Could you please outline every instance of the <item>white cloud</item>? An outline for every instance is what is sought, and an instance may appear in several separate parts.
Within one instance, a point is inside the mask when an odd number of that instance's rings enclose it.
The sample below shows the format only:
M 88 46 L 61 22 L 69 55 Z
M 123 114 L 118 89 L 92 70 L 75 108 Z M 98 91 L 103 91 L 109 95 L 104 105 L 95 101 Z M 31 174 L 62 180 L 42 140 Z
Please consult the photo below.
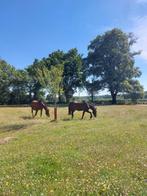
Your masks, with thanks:
M 136 3 L 140 4 L 147 3 L 147 0 L 136 0 Z
M 141 50 L 142 52 L 140 56 L 141 57 L 145 60 L 147 60 L 147 15 L 143 17 L 140 17 L 134 19 L 133 31 L 135 35 L 135 37 L 136 35 L 138 39 L 136 45 L 135 43 L 133 49 L 136 50 Z

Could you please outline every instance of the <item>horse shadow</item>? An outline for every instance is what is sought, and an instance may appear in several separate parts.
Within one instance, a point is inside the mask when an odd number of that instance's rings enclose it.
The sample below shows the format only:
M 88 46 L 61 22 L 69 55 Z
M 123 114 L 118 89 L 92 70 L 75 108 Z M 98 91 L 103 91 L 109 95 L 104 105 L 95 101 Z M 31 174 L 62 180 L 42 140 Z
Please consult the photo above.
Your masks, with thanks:
M 65 118 L 61 120 L 65 121 L 71 121 L 73 119 L 69 118 Z
M 30 116 L 21 116 L 20 118 L 24 120 L 31 120 L 34 119 Z

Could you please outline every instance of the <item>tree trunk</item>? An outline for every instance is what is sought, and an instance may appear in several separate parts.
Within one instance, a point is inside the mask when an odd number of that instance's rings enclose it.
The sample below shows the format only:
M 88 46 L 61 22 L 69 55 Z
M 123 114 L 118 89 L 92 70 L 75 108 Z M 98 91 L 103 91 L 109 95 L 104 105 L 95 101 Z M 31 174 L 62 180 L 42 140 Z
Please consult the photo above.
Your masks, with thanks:
M 64 91 L 64 94 L 66 99 L 66 103 L 69 103 L 70 101 L 73 97 L 74 91 L 71 89 L 69 90 Z
M 57 106 L 55 106 L 54 109 L 54 121 L 57 121 Z
M 61 95 L 59 95 L 58 99 L 58 103 L 61 104 L 62 102 Z
M 71 98 L 68 93 L 65 93 L 66 103 L 69 103 L 70 102 L 70 98 Z
M 58 116 L 57 115 L 57 97 L 55 96 L 54 111 L 54 121 L 57 121 Z
M 29 88 L 29 102 L 33 101 L 32 100 L 32 92 Z
M 58 96 L 58 102 L 61 103 L 61 94 L 59 89 Z
M 94 93 L 92 91 L 91 96 L 91 100 L 93 104 L 94 101 Z
M 117 104 L 117 100 L 116 99 L 117 93 L 111 92 L 112 100 L 112 104 Z

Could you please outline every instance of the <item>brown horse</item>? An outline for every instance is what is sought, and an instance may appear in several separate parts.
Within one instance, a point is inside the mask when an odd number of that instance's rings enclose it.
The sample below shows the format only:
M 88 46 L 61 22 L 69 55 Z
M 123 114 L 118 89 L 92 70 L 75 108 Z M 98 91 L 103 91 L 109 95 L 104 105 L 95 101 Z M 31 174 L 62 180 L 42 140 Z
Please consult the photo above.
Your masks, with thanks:
M 84 101 L 81 103 L 77 103 L 73 102 L 69 103 L 68 110 L 68 114 L 71 115 L 72 115 L 72 120 L 74 116 L 74 112 L 77 110 L 78 111 L 83 111 L 82 118 L 80 119 L 83 119 L 85 112 L 89 113 L 90 115 L 90 120 L 92 117 L 92 113 L 93 113 L 94 117 L 98 116 L 97 115 L 97 110 L 95 106 L 91 104 L 89 104 Z M 91 111 L 88 110 L 92 110 L 92 111 L 91 113 Z
M 39 109 L 40 111 L 40 116 L 42 116 L 42 110 L 44 109 L 47 116 L 50 117 L 49 110 L 46 104 L 45 104 L 41 101 L 33 100 L 31 104 L 31 110 L 33 119 L 37 114 Z M 33 114 L 33 110 L 35 110 L 35 115 Z

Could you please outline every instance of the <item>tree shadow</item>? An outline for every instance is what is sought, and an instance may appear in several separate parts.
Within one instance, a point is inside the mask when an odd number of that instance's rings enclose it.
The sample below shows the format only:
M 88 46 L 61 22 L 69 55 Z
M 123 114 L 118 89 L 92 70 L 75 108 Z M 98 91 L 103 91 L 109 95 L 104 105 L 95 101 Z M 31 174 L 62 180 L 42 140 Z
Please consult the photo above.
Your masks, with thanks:
M 14 131 L 18 131 L 22 129 L 24 129 L 28 126 L 26 124 L 22 124 L 18 125 L 19 124 L 16 124 L 12 125 L 8 125 L 0 127 L 0 132 L 7 132 Z

